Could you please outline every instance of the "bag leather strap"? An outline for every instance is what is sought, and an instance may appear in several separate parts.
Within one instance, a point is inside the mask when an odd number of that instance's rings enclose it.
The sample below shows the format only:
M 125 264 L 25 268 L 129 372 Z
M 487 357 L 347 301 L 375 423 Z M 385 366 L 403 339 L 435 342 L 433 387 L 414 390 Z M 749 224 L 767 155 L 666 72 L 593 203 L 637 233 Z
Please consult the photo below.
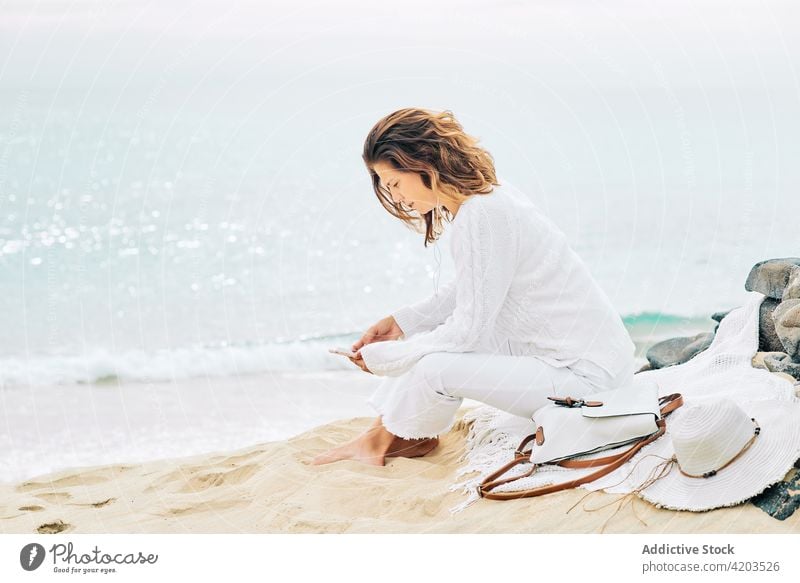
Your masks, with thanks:
M 641 448 L 662 436 L 666 430 L 666 423 L 664 418 L 683 404 L 683 398 L 678 392 L 659 398 L 660 411 L 662 418 L 656 421 L 658 431 L 649 436 L 644 437 L 627 450 L 619 454 L 587 460 L 561 460 L 555 464 L 568 468 L 582 468 L 601 467 L 598 471 L 570 481 L 531 489 L 512 492 L 499 492 L 493 493 L 489 491 L 497 486 L 527 477 L 533 474 L 540 464 L 533 464 L 531 470 L 521 475 L 504 479 L 497 479 L 513 467 L 522 463 L 530 463 L 532 450 L 525 451 L 524 447 L 535 437 L 535 433 L 524 438 L 515 452 L 515 458 L 485 478 L 477 488 L 480 496 L 484 498 L 502 500 L 514 499 L 536 496 L 576 487 L 595 480 L 615 470 L 635 455 Z

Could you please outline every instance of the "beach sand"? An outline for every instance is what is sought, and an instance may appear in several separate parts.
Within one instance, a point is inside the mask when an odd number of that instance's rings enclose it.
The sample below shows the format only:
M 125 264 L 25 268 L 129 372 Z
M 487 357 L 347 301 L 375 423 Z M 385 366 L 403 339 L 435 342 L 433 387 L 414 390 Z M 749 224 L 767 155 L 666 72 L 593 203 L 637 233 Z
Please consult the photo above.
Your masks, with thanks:
M 612 518 L 617 504 L 595 511 L 586 511 L 620 498 L 600 492 L 593 493 L 567 514 L 567 510 L 588 492 L 580 488 L 533 498 L 506 501 L 480 500 L 453 516 L 448 510 L 466 498 L 464 494 L 447 490 L 454 481 L 468 428 L 461 419 L 469 407 L 463 406 L 452 430 L 441 438 L 440 445 L 424 458 L 389 458 L 383 468 L 346 460 L 318 467 L 306 463 L 315 455 L 358 434 L 368 427 L 373 418 L 361 417 L 323 425 L 284 441 L 270 442 L 223 454 L 211 454 L 138 464 L 115 465 L 67 470 L 0 488 L 0 529 L 6 533 L 485 533 L 599 533 L 603 528 L 606 533 L 800 533 L 800 511 L 781 522 L 751 503 L 701 513 L 681 512 L 659 509 L 642 500 L 634 501 L 635 514 L 628 504 Z

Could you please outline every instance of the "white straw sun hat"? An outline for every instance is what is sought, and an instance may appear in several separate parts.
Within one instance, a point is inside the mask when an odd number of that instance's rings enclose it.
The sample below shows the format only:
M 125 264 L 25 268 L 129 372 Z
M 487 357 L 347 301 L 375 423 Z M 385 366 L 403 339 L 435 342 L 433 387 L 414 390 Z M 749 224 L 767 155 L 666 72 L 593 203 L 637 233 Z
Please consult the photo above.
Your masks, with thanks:
M 634 491 L 642 498 L 660 507 L 678 510 L 701 511 L 742 503 L 784 478 L 800 455 L 800 401 L 781 401 L 773 400 L 751 401 L 740 406 L 729 398 L 722 398 L 686 405 L 669 427 L 668 435 L 654 442 L 636 463 L 638 476 L 647 476 L 646 480 Z

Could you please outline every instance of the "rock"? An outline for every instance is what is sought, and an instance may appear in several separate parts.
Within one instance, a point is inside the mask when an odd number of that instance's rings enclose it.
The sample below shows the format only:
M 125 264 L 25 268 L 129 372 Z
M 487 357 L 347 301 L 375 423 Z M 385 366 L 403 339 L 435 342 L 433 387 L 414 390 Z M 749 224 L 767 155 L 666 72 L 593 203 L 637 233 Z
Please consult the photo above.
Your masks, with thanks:
M 757 291 L 771 298 L 780 300 L 798 298 L 790 294 L 800 294 L 800 258 L 778 258 L 758 262 L 752 267 L 745 284 L 745 290 L 750 291 Z M 788 290 L 788 296 L 783 295 Z
M 765 353 L 762 361 L 766 369 L 771 372 L 780 372 L 782 369 L 784 359 L 788 358 L 787 354 L 783 352 L 768 352 L 770 353 Z
M 800 363 L 800 299 L 789 299 L 781 302 L 775 309 L 773 313 L 773 319 L 776 333 L 790 359 L 796 363 Z
M 715 312 L 715 313 L 711 315 L 711 319 L 719 322 L 731 311 L 730 309 L 726 311 Z
M 780 304 L 780 301 L 772 298 L 766 297 L 762 302 L 759 313 L 759 341 L 758 350 L 768 352 L 784 352 L 785 348 L 776 331 L 773 316 L 774 309 Z
M 754 368 L 760 368 L 769 370 L 765 364 L 763 359 L 767 356 L 771 356 L 782 357 L 786 354 L 781 351 L 768 352 L 760 351 L 755 354 L 752 359 L 751 363 Z
M 800 299 L 790 299 L 786 300 L 783 300 L 780 305 L 781 311 L 780 317 L 776 321 L 785 327 L 800 328 L 800 309 L 797 308 L 800 306 Z
M 779 520 L 784 520 L 791 516 L 800 506 L 800 472 L 795 472 L 793 476 L 791 470 L 781 481 L 772 485 L 761 493 L 751 499 L 752 503 L 769 514 L 771 516 Z M 795 462 L 795 467 L 798 467 L 799 460 Z
M 713 332 L 705 332 L 689 337 L 681 337 L 664 340 L 652 346 L 646 353 L 646 357 L 653 369 L 663 368 L 684 363 L 709 346 L 713 340 L 714 336 Z
M 722 320 L 731 310 L 729 310 L 722 312 L 724 311 L 716 312 L 711 315 L 711 319 L 716 321 L 717 323 L 712 331 L 715 335 L 719 327 L 719 324 Z
M 772 314 L 777 305 L 780 304 L 780 300 L 769 297 L 766 297 L 761 303 L 759 315 L 759 350 L 770 352 L 774 351 L 783 352 L 784 348 L 782 343 L 776 332 Z M 710 318 L 718 322 L 712 331 L 715 335 L 723 318 L 729 314 L 731 310 L 716 312 Z
M 772 372 L 781 372 L 790 375 L 796 380 L 800 380 L 800 363 L 794 362 L 790 359 L 788 355 L 784 353 L 779 353 L 764 356 L 764 364 L 767 369 Z
M 789 299 L 800 299 L 800 271 L 795 271 L 790 277 L 782 297 L 782 300 L 785 301 Z

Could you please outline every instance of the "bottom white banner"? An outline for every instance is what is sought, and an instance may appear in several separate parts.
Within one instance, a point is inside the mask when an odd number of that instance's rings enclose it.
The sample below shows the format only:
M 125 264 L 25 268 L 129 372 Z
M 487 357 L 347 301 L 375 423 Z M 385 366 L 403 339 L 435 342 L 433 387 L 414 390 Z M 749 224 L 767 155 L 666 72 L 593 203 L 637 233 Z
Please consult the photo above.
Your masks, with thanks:
M 558 580 L 586 577 L 606 579 L 616 582 L 658 580 L 677 575 L 712 581 L 798 581 L 797 535 L 549 535 L 545 534 L 519 535 L 418 535 L 227 534 L 211 535 L 15 535 L 0 535 L 0 581 L 166 581 L 185 576 L 239 578 L 245 581 L 306 580 L 310 577 L 334 577 L 348 581 L 428 581 L 435 577 L 533 581 L 548 577 Z

